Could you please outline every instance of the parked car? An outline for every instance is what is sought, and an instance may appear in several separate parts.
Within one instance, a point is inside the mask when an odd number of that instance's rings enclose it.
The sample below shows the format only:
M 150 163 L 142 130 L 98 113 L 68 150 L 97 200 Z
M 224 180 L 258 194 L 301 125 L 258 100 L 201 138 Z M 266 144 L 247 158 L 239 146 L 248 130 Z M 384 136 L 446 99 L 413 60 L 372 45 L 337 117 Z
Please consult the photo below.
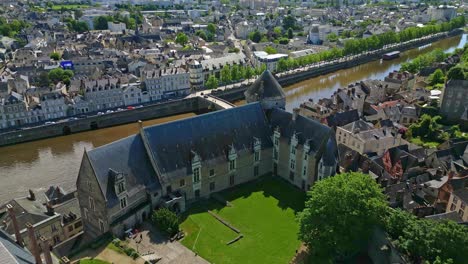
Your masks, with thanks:
M 127 106 L 128 111 L 129 110 L 132 110 L 136 108 L 132 106 Z
M 112 113 L 114 113 L 114 111 L 112 110 L 107 110 L 106 112 L 107 114 Z
M 105 113 L 101 112 L 98 112 L 97 115 L 103 115 Z
M 115 111 L 124 111 L 126 109 L 119 108 Z
M 44 123 L 46 124 L 44 125 L 49 125 L 56 124 L 56 122 L 52 121 L 48 121 Z
M 143 106 L 144 105 L 140 105 L 136 106 L 136 108 L 142 108 Z

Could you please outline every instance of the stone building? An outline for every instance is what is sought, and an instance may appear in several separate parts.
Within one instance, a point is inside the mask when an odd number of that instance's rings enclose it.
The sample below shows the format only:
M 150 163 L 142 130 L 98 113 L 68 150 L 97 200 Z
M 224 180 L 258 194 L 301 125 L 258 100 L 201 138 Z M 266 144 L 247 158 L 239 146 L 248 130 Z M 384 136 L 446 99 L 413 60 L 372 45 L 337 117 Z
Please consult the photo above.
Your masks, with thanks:
M 460 120 L 462 116 L 468 107 L 468 102 L 466 99 L 466 94 L 468 91 L 468 80 L 452 80 L 447 81 L 445 89 L 443 91 L 441 104 L 440 111 L 443 117 L 448 119 L 452 121 L 456 121 Z
M 159 69 L 148 71 L 142 72 L 142 78 L 151 100 L 152 101 L 173 97 L 188 95 L 190 92 L 190 75 L 185 69 L 181 68 L 168 68 L 166 69 Z
M 282 177 L 299 188 L 305 190 L 318 180 L 335 174 L 337 162 L 337 149 L 332 130 L 311 119 L 283 111 L 285 96 L 271 73 L 265 72 L 257 83 L 252 86 L 245 94 L 252 95 L 259 91 L 259 83 L 264 83 L 262 96 L 250 97 L 249 104 L 150 127 L 140 127 L 139 133 L 107 145 L 85 152 L 77 180 L 77 186 L 84 225 L 85 234 L 94 238 L 108 231 L 120 236 L 128 229 L 147 218 L 153 209 L 159 207 L 167 207 L 175 211 L 185 211 L 189 204 L 203 198 L 208 198 L 211 194 L 255 179 L 263 175 L 271 175 Z

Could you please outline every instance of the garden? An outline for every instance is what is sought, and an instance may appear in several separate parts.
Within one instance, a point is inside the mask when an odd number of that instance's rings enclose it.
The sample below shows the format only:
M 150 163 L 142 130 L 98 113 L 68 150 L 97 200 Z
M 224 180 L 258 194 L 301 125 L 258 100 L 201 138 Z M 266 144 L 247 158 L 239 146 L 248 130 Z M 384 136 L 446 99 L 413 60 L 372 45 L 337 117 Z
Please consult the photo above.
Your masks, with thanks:
M 213 263 L 287 263 L 292 259 L 300 245 L 297 235 L 299 228 L 296 218 L 296 214 L 303 209 L 306 194 L 279 179 L 265 177 L 257 181 L 244 184 L 220 193 L 213 199 L 193 205 L 183 218 L 180 228 L 185 232 L 185 238 L 180 242 L 185 246 L 207 260 Z

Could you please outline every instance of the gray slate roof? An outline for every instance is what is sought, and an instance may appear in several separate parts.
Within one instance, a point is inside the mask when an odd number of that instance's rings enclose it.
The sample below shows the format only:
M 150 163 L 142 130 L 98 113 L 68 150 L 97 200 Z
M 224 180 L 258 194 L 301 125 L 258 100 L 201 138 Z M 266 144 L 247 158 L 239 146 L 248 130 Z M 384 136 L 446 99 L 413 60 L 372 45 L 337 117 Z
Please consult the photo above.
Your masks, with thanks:
M 280 97 L 284 97 L 286 96 L 281 86 L 273 75 L 269 70 L 265 70 L 261 75 L 245 92 L 245 96 L 248 97 L 258 95 L 257 99 L 267 98 Z
M 259 103 L 253 103 L 242 106 L 175 121 L 167 123 L 144 128 L 143 133 L 149 145 L 150 150 L 156 165 L 162 174 L 166 174 L 186 167 L 190 171 L 182 171 L 185 175 L 191 173 L 191 162 L 193 155 L 192 151 L 196 153 L 204 161 L 216 159 L 222 159 L 227 160 L 230 145 L 233 145 L 237 152 L 245 150 L 250 151 L 253 149 L 254 137 L 260 139 L 263 148 L 272 146 L 269 127 L 263 109 Z
M 97 148 L 87 152 L 89 158 L 101 188 L 108 202 L 106 206 L 112 207 L 119 202 L 115 193 L 114 182 L 115 173 L 124 173 L 127 192 L 135 192 L 143 190 L 145 187 L 150 190 L 160 189 L 161 187 L 148 157 L 140 134 L 136 134 L 112 143 Z
M 22 248 L 16 244 L 12 237 L 11 237 L 2 230 L 0 228 L 0 263 L 5 264 L 34 264 L 35 262 L 34 258 L 30 252 L 26 249 Z
M 319 152 L 325 148 L 323 156 L 325 165 L 334 164 L 337 156 L 337 147 L 334 135 L 332 129 L 312 119 L 300 115 L 296 116 L 296 120 L 292 120 L 293 114 L 283 110 L 276 108 L 272 110 L 270 118 L 270 123 L 273 129 L 275 129 L 279 126 L 281 137 L 291 138 L 295 132 L 296 133 L 299 144 L 303 144 L 308 141 L 310 146 L 310 151 L 315 153 Z

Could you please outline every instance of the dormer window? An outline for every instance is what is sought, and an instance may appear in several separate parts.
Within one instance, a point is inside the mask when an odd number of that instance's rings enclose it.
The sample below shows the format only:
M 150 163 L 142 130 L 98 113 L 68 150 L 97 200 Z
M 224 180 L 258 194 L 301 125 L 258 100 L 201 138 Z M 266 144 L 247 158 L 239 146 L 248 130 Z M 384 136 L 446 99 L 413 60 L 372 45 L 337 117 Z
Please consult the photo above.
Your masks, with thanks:
M 126 191 L 125 179 L 123 173 L 119 173 L 115 174 L 115 190 L 117 195 L 120 195 Z
M 261 147 L 261 142 L 258 138 L 254 138 L 254 162 L 258 162 L 260 161 Z
M 237 153 L 233 145 L 230 146 L 229 157 L 228 155 L 229 161 L 229 170 L 230 172 L 235 170 L 236 169 L 236 165 Z

